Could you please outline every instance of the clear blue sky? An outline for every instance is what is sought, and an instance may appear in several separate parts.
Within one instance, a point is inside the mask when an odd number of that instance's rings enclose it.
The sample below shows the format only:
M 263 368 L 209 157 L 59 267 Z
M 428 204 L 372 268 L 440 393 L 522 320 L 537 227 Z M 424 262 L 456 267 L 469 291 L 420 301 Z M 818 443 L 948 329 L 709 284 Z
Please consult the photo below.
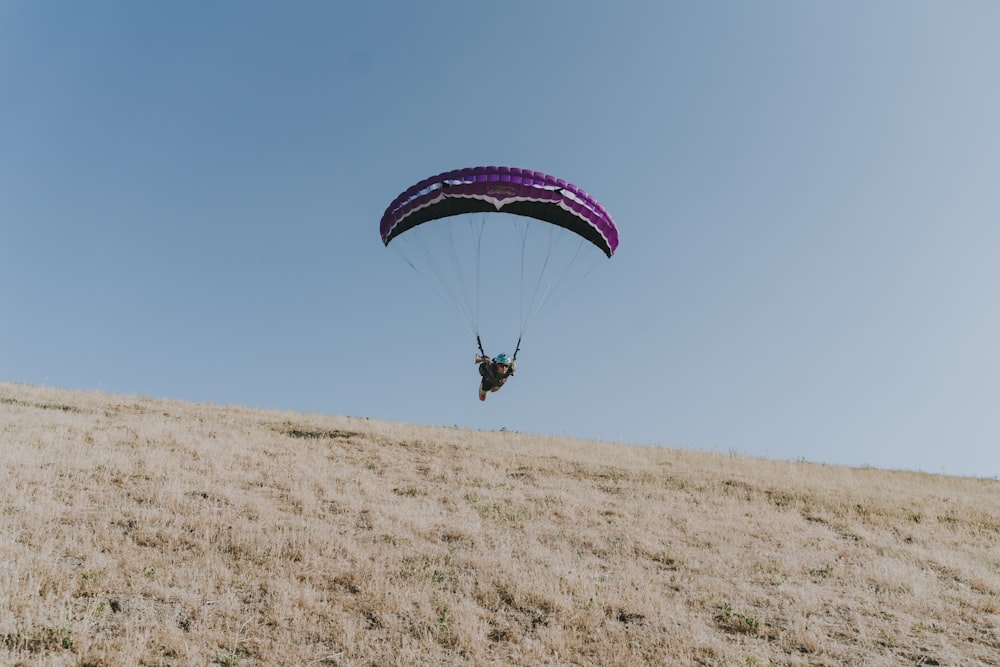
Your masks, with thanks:
M 463 427 L 514 430 L 823 462 L 993 477 L 1000 472 L 1000 2 L 978 2 L 536 2 L 80 2 L 0 0 L 0 379 L 12 382 Z M 414 181 L 445 169 L 502 163 L 556 174 L 594 193 L 616 218 L 623 239 L 616 257 L 548 307 L 522 348 L 517 378 L 483 405 L 476 398 L 475 348 L 461 319 L 380 242 L 377 223 L 389 200 Z

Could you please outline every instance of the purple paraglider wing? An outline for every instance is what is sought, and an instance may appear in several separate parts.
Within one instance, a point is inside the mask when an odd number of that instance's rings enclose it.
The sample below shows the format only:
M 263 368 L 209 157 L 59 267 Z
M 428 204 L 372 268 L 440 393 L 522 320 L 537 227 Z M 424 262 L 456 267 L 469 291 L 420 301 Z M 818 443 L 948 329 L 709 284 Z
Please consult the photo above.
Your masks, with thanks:
M 460 214 L 479 212 L 502 212 L 530 217 L 564 227 L 598 246 L 610 258 L 618 247 L 618 231 L 614 222 L 603 206 L 581 189 L 563 180 L 538 172 L 510 167 L 486 166 L 453 170 L 422 180 L 401 193 L 387 208 L 380 222 L 381 239 L 386 246 L 395 237 L 425 222 Z

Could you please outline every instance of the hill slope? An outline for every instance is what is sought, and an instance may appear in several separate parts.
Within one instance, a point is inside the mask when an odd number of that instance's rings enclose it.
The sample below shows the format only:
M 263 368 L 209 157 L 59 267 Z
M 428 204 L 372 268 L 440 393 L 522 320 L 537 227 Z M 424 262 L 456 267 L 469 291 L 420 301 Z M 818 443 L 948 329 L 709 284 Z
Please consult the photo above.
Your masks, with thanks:
M 414 427 L 355 418 L 294 414 L 0 384 L 0 665 L 139 665 L 1000 665 L 1000 486 L 994 481 L 828 466 L 490 432 Z

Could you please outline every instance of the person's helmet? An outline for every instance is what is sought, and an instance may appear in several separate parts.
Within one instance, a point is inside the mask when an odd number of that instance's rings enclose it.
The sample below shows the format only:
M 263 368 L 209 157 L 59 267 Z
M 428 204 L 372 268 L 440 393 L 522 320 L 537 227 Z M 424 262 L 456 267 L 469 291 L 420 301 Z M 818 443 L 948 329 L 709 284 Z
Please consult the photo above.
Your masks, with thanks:
M 510 365 L 510 360 L 505 353 L 501 353 L 496 357 L 494 361 L 498 364 L 506 365 Z

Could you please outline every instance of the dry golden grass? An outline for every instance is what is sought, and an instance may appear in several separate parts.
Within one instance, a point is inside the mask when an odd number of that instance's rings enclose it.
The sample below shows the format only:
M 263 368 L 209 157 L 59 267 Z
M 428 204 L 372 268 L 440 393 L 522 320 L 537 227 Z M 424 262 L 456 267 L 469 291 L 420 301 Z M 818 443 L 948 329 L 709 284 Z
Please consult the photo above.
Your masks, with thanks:
M 407 426 L 355 418 L 294 414 L 0 384 L 0 665 L 147 665 L 1000 665 L 1000 485 L 995 481 L 829 466 L 491 432 Z

